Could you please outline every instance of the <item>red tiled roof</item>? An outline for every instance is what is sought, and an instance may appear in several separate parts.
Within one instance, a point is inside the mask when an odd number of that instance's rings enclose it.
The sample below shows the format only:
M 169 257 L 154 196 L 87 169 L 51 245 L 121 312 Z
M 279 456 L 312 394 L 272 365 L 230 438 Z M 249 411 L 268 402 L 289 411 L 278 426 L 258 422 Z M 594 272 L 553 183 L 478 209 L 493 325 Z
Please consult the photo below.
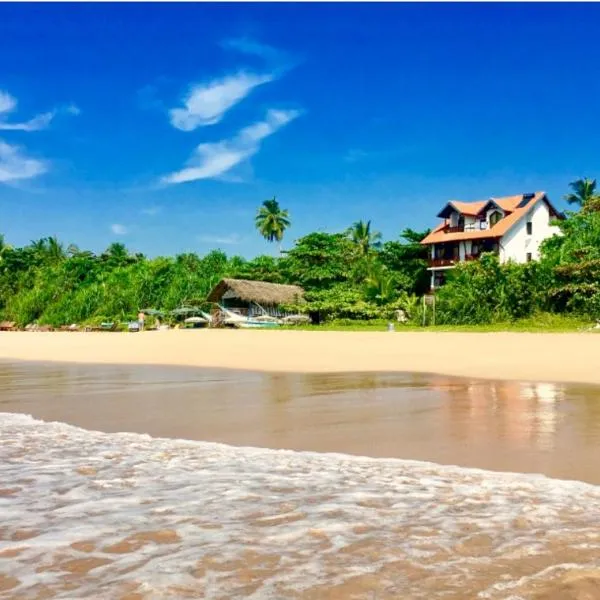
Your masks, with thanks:
M 523 200 L 523 194 L 498 198 L 493 198 L 487 201 L 465 202 L 452 201 L 450 204 L 460 213 L 467 216 L 475 216 L 489 203 L 493 201 L 508 214 L 489 229 L 481 230 L 476 229 L 465 231 L 448 233 L 444 231 L 448 223 L 445 221 L 432 230 L 430 234 L 422 240 L 421 244 L 431 244 L 464 240 L 492 238 L 497 238 L 502 236 L 529 211 L 532 206 L 543 198 L 550 204 L 544 192 L 536 192 L 533 197 L 525 206 L 518 208 L 519 203 Z M 550 205 L 552 212 L 559 213 Z
M 469 216 L 476 216 L 486 203 L 486 201 L 467 202 L 459 201 L 451 201 L 450 204 L 460 213 Z

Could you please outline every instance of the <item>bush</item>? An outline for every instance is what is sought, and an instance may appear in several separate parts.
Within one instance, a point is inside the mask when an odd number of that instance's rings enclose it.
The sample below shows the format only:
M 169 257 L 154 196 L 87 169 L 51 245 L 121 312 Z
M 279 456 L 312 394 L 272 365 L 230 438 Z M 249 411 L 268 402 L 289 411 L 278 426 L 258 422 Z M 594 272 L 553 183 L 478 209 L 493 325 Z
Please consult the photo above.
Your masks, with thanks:
M 539 287 L 538 266 L 534 263 L 523 264 L 509 263 L 501 265 L 494 254 L 484 254 L 480 260 L 457 265 L 451 274 L 448 283 L 439 290 L 436 301 L 436 321 L 441 324 L 483 324 L 510 321 L 528 316 L 538 309 L 543 292 Z

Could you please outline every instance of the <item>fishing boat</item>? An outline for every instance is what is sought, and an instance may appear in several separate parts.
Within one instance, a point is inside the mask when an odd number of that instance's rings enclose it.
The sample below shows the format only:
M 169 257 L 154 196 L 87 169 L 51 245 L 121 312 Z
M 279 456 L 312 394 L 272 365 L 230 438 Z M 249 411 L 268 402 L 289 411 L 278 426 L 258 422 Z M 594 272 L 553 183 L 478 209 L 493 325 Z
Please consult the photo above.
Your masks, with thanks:
M 221 322 L 227 326 L 245 329 L 248 328 L 269 328 L 278 327 L 281 323 L 280 319 L 266 314 L 248 317 L 239 314 L 226 308 L 219 304 L 218 306 L 222 314 Z
M 265 314 L 251 317 L 247 317 L 245 323 L 240 323 L 240 328 L 272 328 L 277 327 L 281 325 L 281 320 L 275 317 Z

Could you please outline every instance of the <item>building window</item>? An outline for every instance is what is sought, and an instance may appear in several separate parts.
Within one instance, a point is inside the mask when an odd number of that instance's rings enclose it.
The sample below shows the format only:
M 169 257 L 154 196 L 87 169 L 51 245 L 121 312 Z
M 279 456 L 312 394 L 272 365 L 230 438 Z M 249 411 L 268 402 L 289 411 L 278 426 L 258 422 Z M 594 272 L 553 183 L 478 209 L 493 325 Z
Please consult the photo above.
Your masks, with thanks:
M 527 221 L 526 228 L 527 235 L 532 235 L 532 222 L 528 222 Z
M 531 262 L 532 260 L 532 253 L 527 253 L 526 256 L 526 260 L 527 262 Z
M 490 214 L 489 219 L 490 227 L 492 227 L 502 219 L 502 214 L 498 211 L 494 211 Z

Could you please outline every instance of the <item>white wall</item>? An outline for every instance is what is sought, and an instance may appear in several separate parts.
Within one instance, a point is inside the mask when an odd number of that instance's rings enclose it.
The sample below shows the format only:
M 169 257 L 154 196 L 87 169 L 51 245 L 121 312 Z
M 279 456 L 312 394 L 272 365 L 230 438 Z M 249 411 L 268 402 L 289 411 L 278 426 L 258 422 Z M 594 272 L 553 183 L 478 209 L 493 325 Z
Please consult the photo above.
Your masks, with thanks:
M 472 216 L 465 216 L 465 229 L 474 228 L 476 223 L 476 218 Z
M 530 210 L 525 217 L 521 218 L 518 223 L 513 226 L 501 240 L 500 251 L 500 260 L 504 262 L 511 260 L 515 262 L 524 263 L 527 259 L 527 253 L 531 253 L 533 261 L 539 259 L 539 248 L 542 241 L 560 232 L 559 228 L 554 226 L 550 226 L 550 213 L 548 207 L 545 202 L 539 200 Z M 532 224 L 532 234 L 527 236 L 527 223 L 530 220 Z

